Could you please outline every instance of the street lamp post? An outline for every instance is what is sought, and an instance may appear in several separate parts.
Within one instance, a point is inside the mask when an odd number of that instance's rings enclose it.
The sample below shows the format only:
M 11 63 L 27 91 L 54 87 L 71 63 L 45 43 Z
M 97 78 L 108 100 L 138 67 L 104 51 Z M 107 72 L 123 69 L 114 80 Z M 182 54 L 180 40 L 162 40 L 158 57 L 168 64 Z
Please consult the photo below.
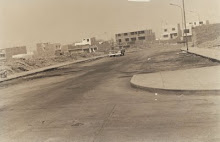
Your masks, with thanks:
M 184 22 L 184 26 L 185 26 L 184 32 L 185 36 L 185 40 L 187 48 L 187 53 L 188 51 L 188 40 L 186 30 L 186 18 L 185 9 L 185 5 L 184 0 L 182 0 L 183 6 Z
M 181 15 L 182 19 L 181 18 L 182 22 L 182 28 L 184 28 L 184 24 L 183 20 L 184 22 L 183 17 L 183 10 L 181 6 L 171 3 L 169 4 L 173 6 L 179 7 L 181 11 Z
M 170 5 L 179 7 L 181 9 L 182 23 L 183 31 L 183 35 L 185 35 L 185 38 L 184 38 L 187 49 L 187 53 L 188 51 L 188 40 L 186 30 L 186 20 L 185 11 L 185 7 L 184 0 L 182 0 L 183 4 L 183 9 L 181 6 L 174 4 L 170 3 Z

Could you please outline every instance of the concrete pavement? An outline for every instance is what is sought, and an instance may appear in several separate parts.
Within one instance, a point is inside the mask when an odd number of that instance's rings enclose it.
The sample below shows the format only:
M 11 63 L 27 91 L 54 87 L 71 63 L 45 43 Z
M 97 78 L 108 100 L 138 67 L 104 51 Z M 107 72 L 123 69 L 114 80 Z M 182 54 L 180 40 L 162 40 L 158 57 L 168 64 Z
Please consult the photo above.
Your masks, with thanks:
M 207 58 L 218 61 L 220 61 L 220 49 L 212 48 L 202 48 L 194 47 L 190 47 L 188 48 L 188 52 L 193 54 Z M 183 51 L 187 51 L 187 49 L 185 47 L 180 49 Z
M 49 70 L 54 69 L 65 66 L 72 64 L 85 62 L 88 61 L 95 60 L 100 58 L 107 57 L 107 55 L 101 55 L 103 56 L 98 56 L 85 59 L 76 60 L 76 61 L 65 62 L 49 66 L 37 69 L 32 70 L 19 73 L 16 73 L 11 75 L 6 78 L 0 78 L 0 82 L 6 81 L 14 79 L 21 77 L 27 76 L 30 75 L 37 73 L 43 72 Z
M 158 72 L 159 73 L 142 74 L 134 75 L 130 81 L 133 86 L 141 88 L 152 89 L 170 90 L 181 91 L 185 91 L 214 90 L 220 90 L 220 66 L 214 66 L 212 67 L 207 67 L 191 69 L 183 70 L 172 71 Z
M 139 88 L 151 90 L 150 89 L 164 90 L 175 91 L 207 91 L 220 90 L 220 66 L 210 66 L 212 67 L 208 67 L 189 69 L 185 70 L 169 71 L 155 73 L 145 74 L 138 74 L 133 76 L 130 82 L 132 86 Z M 220 50 L 218 49 L 213 49 L 211 48 L 207 49 L 194 47 L 190 47 L 188 51 L 190 53 L 198 55 L 212 60 L 219 61 L 220 61 Z M 181 51 L 186 51 L 186 49 L 182 47 Z

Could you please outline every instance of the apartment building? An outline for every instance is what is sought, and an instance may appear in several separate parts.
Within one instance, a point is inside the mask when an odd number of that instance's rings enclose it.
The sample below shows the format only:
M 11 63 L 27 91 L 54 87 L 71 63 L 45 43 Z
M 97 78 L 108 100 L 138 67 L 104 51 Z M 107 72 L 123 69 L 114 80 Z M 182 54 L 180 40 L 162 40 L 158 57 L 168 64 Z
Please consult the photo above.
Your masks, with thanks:
M 155 34 L 156 33 L 152 32 L 152 30 L 142 30 L 138 31 L 135 31 L 131 32 L 121 33 L 115 34 L 116 41 L 118 44 L 125 43 L 133 42 L 134 44 L 137 41 L 155 41 L 156 37 L 155 39 Z

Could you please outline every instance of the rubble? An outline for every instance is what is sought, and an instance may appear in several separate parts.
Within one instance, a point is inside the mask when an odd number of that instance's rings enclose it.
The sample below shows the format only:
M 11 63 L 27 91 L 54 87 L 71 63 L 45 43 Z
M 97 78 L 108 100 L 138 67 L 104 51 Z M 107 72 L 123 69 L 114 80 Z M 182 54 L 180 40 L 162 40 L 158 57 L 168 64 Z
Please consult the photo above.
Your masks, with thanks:
M 51 57 L 43 57 L 26 59 L 20 58 L 22 59 L 15 59 L 7 61 L 1 64 L 0 72 L 1 71 L 6 71 L 8 75 L 14 74 L 15 73 L 19 73 L 25 71 L 29 71 L 35 69 L 52 65 L 63 62 L 72 61 L 80 59 L 87 58 L 95 56 L 102 55 L 103 53 L 96 52 L 94 53 L 89 53 L 83 52 L 81 53 L 73 53 L 68 55 L 64 55 Z

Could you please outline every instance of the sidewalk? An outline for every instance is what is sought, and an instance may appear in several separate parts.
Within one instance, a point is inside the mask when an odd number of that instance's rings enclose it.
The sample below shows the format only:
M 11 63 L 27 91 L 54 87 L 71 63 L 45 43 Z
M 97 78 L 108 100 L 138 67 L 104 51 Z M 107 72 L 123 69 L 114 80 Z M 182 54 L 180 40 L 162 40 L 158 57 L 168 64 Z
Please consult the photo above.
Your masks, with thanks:
M 76 61 L 66 62 L 54 65 L 53 65 L 46 67 L 41 68 L 28 71 L 14 74 L 9 76 L 6 78 L 0 78 L 0 82 L 6 81 L 22 77 L 30 75 L 41 72 L 49 70 L 54 69 L 65 66 L 72 64 L 84 62 L 94 60 L 101 58 L 107 57 L 109 55 L 101 55 L 103 56 L 98 56 L 90 58 L 78 60 Z
M 220 49 L 210 48 L 204 48 L 192 47 L 187 48 L 189 49 L 188 52 L 194 54 L 207 58 L 218 61 L 220 61 Z M 185 47 L 180 49 L 183 51 L 187 51 Z
M 191 69 L 183 70 L 171 71 L 154 73 L 134 75 L 131 80 L 130 83 L 131 81 L 132 86 L 145 89 L 159 89 L 163 90 L 186 91 L 211 90 L 220 90 L 220 66 L 215 66 L 211 67 L 208 67 Z
M 212 67 L 208 67 L 189 69 L 185 70 L 169 71 L 155 73 L 134 75 L 131 80 L 130 82 L 133 87 L 135 87 L 145 89 L 157 89 L 162 90 L 183 91 L 207 91 L 220 90 L 220 66 L 210 66 Z M 190 47 L 188 52 L 194 54 L 207 58 L 218 61 L 220 61 L 220 50 L 216 49 L 206 49 L 202 48 Z M 187 49 L 183 48 L 180 50 L 187 51 L 185 50 Z

